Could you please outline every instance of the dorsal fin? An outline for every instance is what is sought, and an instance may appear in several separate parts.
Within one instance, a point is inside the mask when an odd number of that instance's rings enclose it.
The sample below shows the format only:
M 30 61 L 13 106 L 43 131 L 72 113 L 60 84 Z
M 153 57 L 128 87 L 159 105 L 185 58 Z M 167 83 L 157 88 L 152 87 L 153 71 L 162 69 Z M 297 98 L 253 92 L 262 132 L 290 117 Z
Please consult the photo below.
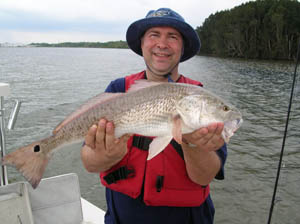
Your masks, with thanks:
M 138 90 L 154 86 L 163 84 L 165 82 L 158 82 L 150 81 L 143 79 L 139 80 L 136 80 L 130 87 L 127 92 L 131 92 L 138 91 Z
M 105 102 L 115 98 L 119 96 L 125 94 L 123 93 L 102 93 L 90 99 L 82 105 L 75 111 L 68 116 L 60 123 L 59 123 L 53 131 L 54 136 L 60 129 L 71 121 L 78 117 L 87 111 Z

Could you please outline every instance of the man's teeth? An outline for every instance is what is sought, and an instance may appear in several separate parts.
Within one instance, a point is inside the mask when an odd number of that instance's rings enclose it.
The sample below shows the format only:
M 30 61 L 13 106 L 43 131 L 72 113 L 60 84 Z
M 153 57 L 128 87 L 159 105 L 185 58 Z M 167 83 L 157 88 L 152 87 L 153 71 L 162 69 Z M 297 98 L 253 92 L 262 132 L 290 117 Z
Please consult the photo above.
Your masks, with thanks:
M 156 56 L 161 56 L 165 57 L 169 55 L 167 54 L 155 53 Z

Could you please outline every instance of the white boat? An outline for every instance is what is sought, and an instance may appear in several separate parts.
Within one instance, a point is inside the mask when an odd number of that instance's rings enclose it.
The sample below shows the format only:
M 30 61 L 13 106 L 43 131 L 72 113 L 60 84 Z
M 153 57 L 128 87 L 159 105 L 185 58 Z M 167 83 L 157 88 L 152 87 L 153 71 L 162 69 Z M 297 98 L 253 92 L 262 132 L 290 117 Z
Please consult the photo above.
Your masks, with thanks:
M 33 189 L 29 183 L 25 182 L 8 183 L 7 174 L 7 170 L 5 166 L 0 166 L 0 223 L 11 224 L 78 224 L 103 224 L 105 212 L 88 201 L 81 197 L 79 183 L 77 174 L 72 173 L 43 179 L 42 180 L 37 188 Z M 4 98 L 10 94 L 10 85 L 5 83 L 0 83 L 0 148 L 1 152 L 0 159 L 5 155 L 5 130 L 6 128 L 4 118 Z M 12 129 L 16 120 L 17 114 L 21 104 L 17 102 L 8 122 L 8 129 Z

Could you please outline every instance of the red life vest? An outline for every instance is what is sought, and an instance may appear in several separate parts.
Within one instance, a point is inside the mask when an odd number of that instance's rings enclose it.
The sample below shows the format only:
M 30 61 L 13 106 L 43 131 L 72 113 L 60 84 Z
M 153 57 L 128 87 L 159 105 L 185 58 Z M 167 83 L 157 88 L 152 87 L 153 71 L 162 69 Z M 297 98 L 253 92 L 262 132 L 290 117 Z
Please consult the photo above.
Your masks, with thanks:
M 181 156 L 176 151 L 173 144 L 169 144 L 162 152 L 152 159 L 147 162 L 148 151 L 140 149 L 133 145 L 134 137 L 131 137 L 127 143 L 128 152 L 120 162 L 107 171 L 100 173 L 101 182 L 105 186 L 115 191 L 120 192 L 136 199 L 143 191 L 143 199 L 146 205 L 157 206 L 168 206 L 185 207 L 200 206 L 206 199 L 209 194 L 209 186 L 200 186 L 189 179 L 186 169 L 185 162 Z M 144 78 L 144 72 L 138 73 L 125 77 L 125 89 L 128 90 L 135 80 L 142 79 Z M 202 86 L 202 83 L 192 80 L 181 75 L 177 82 L 193 84 Z M 113 178 L 112 182 L 108 177 Z

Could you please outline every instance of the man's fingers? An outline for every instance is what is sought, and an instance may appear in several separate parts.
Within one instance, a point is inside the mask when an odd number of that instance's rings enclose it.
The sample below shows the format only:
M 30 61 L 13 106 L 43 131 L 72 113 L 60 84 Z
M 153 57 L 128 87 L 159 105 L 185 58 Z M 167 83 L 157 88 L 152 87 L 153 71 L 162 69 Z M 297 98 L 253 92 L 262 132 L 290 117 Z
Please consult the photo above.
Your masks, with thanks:
M 217 135 L 221 135 L 224 128 L 224 123 L 218 123 L 217 126 L 217 128 L 215 132 Z
M 96 148 L 102 147 L 100 148 L 104 147 L 105 143 L 105 134 L 106 124 L 106 120 L 104 119 L 100 119 L 100 121 L 98 123 L 98 127 L 97 129 L 95 142 Z
M 106 130 L 105 145 L 106 150 L 109 150 L 114 147 L 115 143 L 114 126 L 112 122 L 107 122 L 106 125 Z
M 219 122 L 220 123 L 217 123 L 213 124 L 208 127 L 208 133 L 206 137 L 207 137 L 207 143 L 206 141 L 207 148 L 215 149 L 221 147 L 224 143 L 224 141 L 221 135 L 222 132 L 224 127 L 224 124 Z
M 197 130 L 193 133 L 192 134 L 192 138 L 196 140 L 197 139 L 202 138 L 202 137 L 207 135 L 209 131 L 208 132 L 208 128 L 204 127 L 206 128 L 202 128 L 198 130 Z
M 222 137 L 221 136 L 222 130 L 223 132 L 224 124 L 221 122 L 217 122 L 219 123 L 215 123 L 211 124 L 207 127 L 199 129 L 194 132 L 187 138 L 185 139 L 188 141 L 195 144 L 204 146 L 210 148 L 212 144 L 213 145 L 219 145 L 221 141 Z
M 198 133 L 199 138 L 203 138 L 203 142 L 207 142 L 211 139 L 215 137 L 220 137 L 223 130 L 224 124 L 222 123 L 213 123 L 206 128 L 200 129 Z M 202 129 L 206 129 L 205 131 Z
M 221 135 L 222 131 L 223 131 L 224 125 L 224 124 L 220 122 L 218 123 L 214 123 L 208 126 L 208 132 L 214 134 Z
M 95 147 L 95 142 L 97 129 L 97 125 L 93 125 L 88 131 L 88 132 L 85 138 L 85 144 L 90 147 L 90 148 L 95 149 L 96 145 Z

